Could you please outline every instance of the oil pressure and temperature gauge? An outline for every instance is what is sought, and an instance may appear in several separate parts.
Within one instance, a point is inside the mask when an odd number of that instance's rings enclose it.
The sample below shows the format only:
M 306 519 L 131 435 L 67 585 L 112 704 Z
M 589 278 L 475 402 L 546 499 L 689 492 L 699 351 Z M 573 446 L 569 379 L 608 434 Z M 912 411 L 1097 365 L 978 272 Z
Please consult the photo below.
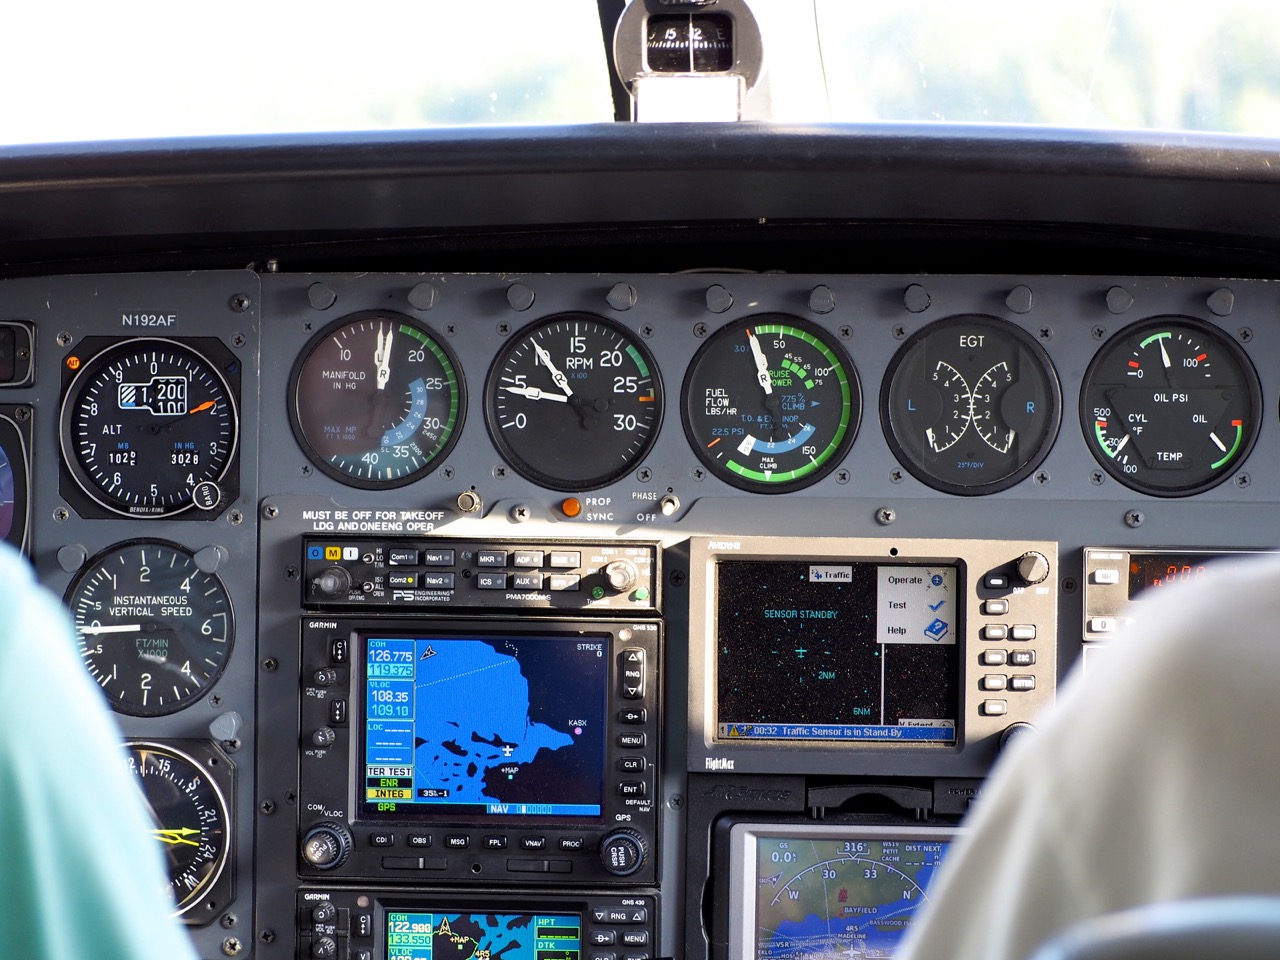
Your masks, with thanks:
M 1107 473 L 1134 490 L 1157 496 L 1186 496 L 1208 489 L 1225 480 L 1250 452 L 1259 430 L 1260 391 L 1257 376 L 1247 358 L 1225 335 L 1206 324 L 1185 317 L 1161 317 L 1125 330 L 1103 346 L 1087 370 L 1081 395 L 1081 423 L 1090 449 Z

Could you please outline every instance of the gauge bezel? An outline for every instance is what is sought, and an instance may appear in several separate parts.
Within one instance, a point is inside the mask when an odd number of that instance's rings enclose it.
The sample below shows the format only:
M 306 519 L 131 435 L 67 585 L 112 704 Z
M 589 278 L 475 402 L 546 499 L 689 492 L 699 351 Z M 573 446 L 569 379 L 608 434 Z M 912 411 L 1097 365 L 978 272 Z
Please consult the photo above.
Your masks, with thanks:
M 1012 488 L 1032 474 L 1050 454 L 1060 434 L 1063 405 L 1061 382 L 1055 366 L 1046 350 L 1024 329 L 1012 321 L 987 314 L 970 313 L 948 316 L 923 326 L 908 337 L 894 354 L 885 370 L 880 397 L 880 415 L 884 436 L 897 462 L 919 481 L 938 491 L 959 496 L 984 496 Z M 980 325 L 1009 336 L 1037 363 L 1044 377 L 1051 406 L 1045 417 L 1043 430 L 1032 456 L 1011 472 L 993 480 L 970 484 L 958 483 L 939 477 L 912 455 L 898 438 L 891 410 L 891 401 L 903 365 L 919 343 L 943 331 L 964 324 Z
M 824 326 L 788 313 L 770 312 L 745 317 L 729 322 L 710 334 L 691 359 L 682 384 L 680 403 L 682 424 L 687 441 L 700 462 L 715 476 L 734 487 L 753 493 L 775 494 L 791 492 L 814 485 L 829 476 L 847 456 L 860 430 L 864 406 L 861 382 L 856 366 L 847 351 L 836 342 L 835 334 Z M 820 351 L 830 351 L 844 373 L 848 390 L 848 420 L 845 431 L 828 460 L 817 469 L 801 477 L 775 482 L 758 481 L 727 469 L 723 463 L 705 453 L 705 440 L 697 435 L 693 423 L 691 391 L 695 375 L 714 350 L 730 340 L 737 331 L 775 323 L 792 327 L 813 339 L 814 346 Z
M 643 342 L 638 332 L 616 321 L 588 311 L 572 310 L 544 316 L 511 333 L 491 363 L 485 385 L 484 400 L 486 426 L 496 449 L 505 462 L 531 482 L 552 490 L 567 492 L 581 492 L 600 488 L 616 482 L 638 467 L 652 449 L 661 430 L 665 409 L 665 395 L 661 372 L 652 353 Z M 635 349 L 648 369 L 654 396 L 648 418 L 650 425 L 648 434 L 633 453 L 626 456 L 620 466 L 597 472 L 592 476 L 581 479 L 564 478 L 532 465 L 506 441 L 500 424 L 496 391 L 502 372 L 511 361 L 515 351 L 542 330 L 558 324 L 575 320 L 596 325 L 614 332 L 624 343 L 626 348 Z
M 189 694 L 157 707 L 141 706 L 131 699 L 126 700 L 104 694 L 104 699 L 113 711 L 127 716 L 144 717 L 157 717 L 175 714 L 195 704 L 212 691 L 225 672 L 234 650 L 236 635 L 236 621 L 233 599 L 225 583 L 216 572 L 200 571 L 212 580 L 220 590 L 226 607 L 226 639 L 220 661 L 205 681 Z M 79 568 L 64 593 L 63 602 L 71 614 L 74 624 L 78 622 L 75 598 L 90 576 L 104 568 L 106 563 L 130 550 L 152 547 L 171 550 L 188 558 L 195 569 L 200 570 L 195 560 L 196 551 L 176 542 L 155 538 L 135 538 L 110 545 L 96 553 Z M 82 636 L 76 628 L 78 643 L 84 644 Z M 86 666 L 93 657 L 83 656 Z M 105 650 L 97 656 L 110 658 Z
M 27 551 L 30 522 L 30 408 L 11 405 L 0 406 L 0 448 L 7 454 L 14 485 L 13 516 L 10 529 L 3 540 L 22 552 Z M 26 420 L 20 424 L 16 418 L 19 408 L 28 411 Z
M 287 413 L 294 438 L 310 463 L 327 476 L 347 486 L 359 489 L 393 489 L 405 486 L 429 476 L 446 460 L 461 436 L 467 407 L 467 391 L 463 369 L 456 355 L 436 330 L 422 321 L 393 310 L 366 310 L 344 316 L 327 325 L 306 344 L 293 364 L 288 381 Z M 334 466 L 314 448 L 304 431 L 298 411 L 300 378 L 308 363 L 319 348 L 338 331 L 373 319 L 384 319 L 399 324 L 408 324 L 429 338 L 444 355 L 452 368 L 456 390 L 456 419 L 446 440 L 424 466 L 403 476 L 381 480 L 356 477 Z
M 202 509 L 184 519 L 211 519 L 239 497 L 238 479 L 240 430 L 238 361 L 217 338 L 189 338 L 136 337 L 132 338 L 88 338 L 81 343 L 82 350 L 93 352 L 76 370 L 64 364 L 64 386 L 59 415 L 60 472 L 63 478 L 70 477 L 74 484 L 60 483 L 63 494 L 83 516 L 97 518 L 120 516 L 142 520 L 180 518 L 198 505 L 193 491 L 205 482 L 220 485 L 220 498 L 210 511 Z M 229 436 L 227 440 L 225 461 L 215 475 L 202 476 L 183 501 L 168 508 L 130 509 L 95 483 L 80 461 L 72 435 L 74 419 L 86 389 L 115 358 L 151 349 L 170 349 L 187 354 L 194 364 L 207 370 L 222 390 L 228 409 Z
M 205 926 L 212 922 L 220 911 L 230 903 L 234 886 L 234 844 L 236 832 L 234 823 L 235 765 L 217 745 L 210 741 L 160 740 L 128 738 L 123 743 L 126 755 L 134 755 L 140 751 L 159 754 L 183 766 L 186 772 L 184 779 L 190 784 L 192 777 L 199 776 L 207 785 L 213 808 L 220 818 L 216 825 L 222 830 L 221 850 L 213 863 L 209 876 L 192 888 L 188 896 L 174 902 L 175 909 L 171 915 L 192 926 Z M 165 829 L 164 824 L 159 823 L 156 809 L 145 789 L 145 784 L 139 784 L 149 811 L 157 820 L 157 829 Z M 171 865 L 169 871 L 171 891 L 190 867 L 185 868 L 175 874 Z M 204 916 L 192 912 L 200 904 L 207 908 Z M 147 779 L 139 774 L 129 773 L 141 780 Z M 184 788 L 181 793 L 190 796 Z
M 1081 381 L 1079 396 L 1080 423 L 1085 444 L 1094 458 L 1108 475 L 1124 486 L 1144 495 L 1166 499 L 1187 497 L 1202 493 L 1224 483 L 1250 455 L 1260 434 L 1264 412 L 1260 380 L 1249 356 L 1224 329 L 1197 317 L 1171 313 L 1151 316 L 1124 326 L 1098 348 L 1090 362 Z M 1160 486 L 1125 474 L 1115 468 L 1113 459 L 1102 457 L 1090 435 L 1095 419 L 1089 397 L 1095 375 L 1105 362 L 1113 359 L 1112 354 L 1132 338 L 1138 337 L 1144 332 L 1172 326 L 1188 328 L 1221 349 L 1233 359 L 1244 378 L 1252 415 L 1252 422 L 1230 469 L 1197 483 L 1171 487 Z

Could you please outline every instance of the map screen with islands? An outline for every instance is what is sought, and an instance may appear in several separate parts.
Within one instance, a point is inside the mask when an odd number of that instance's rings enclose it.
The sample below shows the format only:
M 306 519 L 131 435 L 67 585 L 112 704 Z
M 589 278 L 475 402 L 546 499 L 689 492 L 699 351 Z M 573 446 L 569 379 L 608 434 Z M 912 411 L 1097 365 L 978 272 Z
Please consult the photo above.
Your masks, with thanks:
M 373 817 L 402 817 L 406 815 L 599 817 L 602 813 L 606 743 L 605 729 L 609 668 L 609 637 L 602 635 L 533 634 L 474 637 L 447 635 L 364 638 L 363 814 Z
M 741 824 L 734 826 L 731 842 L 743 862 L 747 901 L 745 951 L 733 954 L 759 960 L 853 960 L 892 958 L 922 905 L 928 900 L 928 890 L 955 834 L 934 829 L 895 828 L 893 833 L 850 832 L 847 828 L 753 827 Z
M 392 911 L 387 912 L 387 960 L 581 960 L 582 920 L 576 915 L 514 913 L 494 914 L 448 912 Z

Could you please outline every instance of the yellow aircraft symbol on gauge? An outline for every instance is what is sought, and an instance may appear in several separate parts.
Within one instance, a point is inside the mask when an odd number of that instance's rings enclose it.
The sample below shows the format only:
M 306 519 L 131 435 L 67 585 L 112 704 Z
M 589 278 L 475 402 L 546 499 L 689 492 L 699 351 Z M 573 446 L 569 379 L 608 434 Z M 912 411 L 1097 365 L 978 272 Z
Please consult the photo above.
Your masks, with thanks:
M 199 841 L 189 838 L 194 837 L 199 837 L 201 830 L 184 827 L 167 829 L 157 828 L 153 831 L 154 836 L 163 843 L 170 845 L 177 845 L 181 844 L 199 846 Z

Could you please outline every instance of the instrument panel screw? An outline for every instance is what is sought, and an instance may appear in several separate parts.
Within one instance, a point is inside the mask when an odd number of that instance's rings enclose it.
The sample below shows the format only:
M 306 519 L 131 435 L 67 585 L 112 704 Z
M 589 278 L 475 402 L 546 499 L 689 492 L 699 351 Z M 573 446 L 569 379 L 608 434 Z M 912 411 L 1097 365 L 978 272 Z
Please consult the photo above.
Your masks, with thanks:
M 1241 327 L 1237 333 L 1238 339 L 1243 343 L 1250 343 L 1253 338 L 1253 332 L 1251 328 L 1247 327 Z
M 70 345 L 73 339 L 70 333 L 64 331 L 57 334 L 56 341 L 59 345 L 65 347 Z
M 1072 577 L 1066 577 L 1061 582 L 1062 591 L 1069 594 L 1073 593 L 1077 590 L 1078 586 L 1077 580 Z
M 263 516 L 267 519 L 276 519 L 279 515 L 279 508 L 273 504 L 269 504 L 264 507 Z
M 276 935 L 274 931 L 269 929 L 264 929 L 259 935 L 260 941 L 264 944 L 269 944 L 274 942 L 276 938 Z
M 700 339 L 704 338 L 708 335 L 709 329 L 705 323 L 699 322 L 694 325 L 693 330 L 694 336 Z
M 14 413 L 15 419 L 20 422 L 24 422 L 30 419 L 32 415 L 32 408 L 25 406 L 20 406 L 15 409 Z
M 838 330 L 838 336 L 843 340 L 848 340 L 852 338 L 853 334 L 853 328 L 847 325 L 842 325 Z
M 1241 473 L 1236 476 L 1234 481 L 1236 486 L 1241 489 L 1243 489 L 1249 486 L 1251 482 L 1251 476 L 1247 473 Z
M 242 333 L 235 333 L 231 339 L 231 344 L 236 348 L 242 348 L 247 344 L 247 339 Z
M 1130 528 L 1136 528 L 1142 525 L 1145 518 L 1141 511 L 1132 510 L 1125 513 L 1124 521 Z
M 837 484 L 844 485 L 848 484 L 851 479 L 851 473 L 846 469 L 841 469 L 836 472 L 835 477 Z
M 532 518 L 532 512 L 528 506 L 522 504 L 518 504 L 512 508 L 510 515 L 515 522 L 520 523 L 526 522 Z
M 505 465 L 499 464 L 493 468 L 492 474 L 497 479 L 504 479 L 507 475 L 507 469 Z
M 284 574 L 286 580 L 295 581 L 299 579 L 300 573 L 297 567 L 291 566 L 285 569 Z
M 896 511 L 891 508 L 880 508 L 876 513 L 876 521 L 882 525 L 889 525 L 896 521 Z
M 236 526 L 241 525 L 244 520 L 244 515 L 239 509 L 230 511 L 228 517 L 228 521 L 231 525 Z
M 497 332 L 499 336 L 506 337 L 511 333 L 511 324 L 505 321 L 502 321 L 497 324 Z
M 307 478 L 311 477 L 314 471 L 310 464 L 302 464 L 299 471 L 302 477 Z
M 276 805 L 273 801 L 268 799 L 263 801 L 260 805 L 260 812 L 265 815 L 272 815 L 276 809 Z
M 1092 327 L 1091 334 L 1092 338 L 1101 341 L 1106 335 L 1106 328 L 1100 325 Z
M 1038 334 L 1039 339 L 1046 342 L 1051 340 L 1053 336 L 1053 332 L 1051 327 L 1046 326 L 1039 329 Z
M 1090 475 L 1090 480 L 1093 485 L 1098 486 L 1102 485 L 1105 479 L 1103 473 L 1100 471 L 1093 471 Z
M 668 801 L 668 806 L 673 810 L 680 810 L 684 804 L 684 798 L 680 795 L 673 795 Z
M 265 672 L 272 673 L 278 669 L 280 663 L 274 658 L 269 658 L 263 661 L 262 667 Z
M 440 475 L 444 480 L 451 480 L 455 476 L 455 472 L 452 466 L 447 465 L 441 468 Z
M 652 479 L 652 472 L 649 468 L 645 467 L 638 470 L 636 476 L 637 481 L 643 483 L 649 483 Z
M 238 314 L 247 311 L 252 301 L 247 295 L 240 293 L 231 297 L 229 304 L 231 309 Z
M 705 479 L 706 473 L 704 469 L 700 467 L 695 467 L 690 472 L 692 479 L 698 482 L 700 482 Z
M 234 928 L 237 923 L 237 917 L 233 914 L 229 913 L 223 915 L 220 919 L 220 923 L 223 928 L 228 929 Z
M 70 515 L 69 511 L 65 508 L 60 507 L 54 510 L 53 516 L 54 520 L 60 523 L 65 522 L 69 519 Z
M 899 469 L 895 469 L 890 471 L 889 478 L 891 483 L 898 484 L 902 483 L 905 478 L 903 472 Z
M 895 325 L 892 331 L 893 338 L 900 341 L 907 336 L 907 329 L 902 325 Z
M 1044 486 L 1050 482 L 1050 474 L 1046 471 L 1038 471 L 1034 477 L 1034 482 L 1040 486 Z
M 240 939 L 233 937 L 229 937 L 223 940 L 222 947 L 223 953 L 229 957 L 234 957 L 239 955 L 243 949 Z
M 457 324 L 452 322 L 444 325 L 443 329 L 445 334 L 450 337 L 456 336 L 458 329 Z
M 677 569 L 670 570 L 669 579 L 670 584 L 674 587 L 679 587 L 683 585 L 685 580 L 685 574 L 683 570 Z
M 656 331 L 653 325 L 647 323 L 640 326 L 639 331 L 642 337 L 649 339 L 654 338 Z

